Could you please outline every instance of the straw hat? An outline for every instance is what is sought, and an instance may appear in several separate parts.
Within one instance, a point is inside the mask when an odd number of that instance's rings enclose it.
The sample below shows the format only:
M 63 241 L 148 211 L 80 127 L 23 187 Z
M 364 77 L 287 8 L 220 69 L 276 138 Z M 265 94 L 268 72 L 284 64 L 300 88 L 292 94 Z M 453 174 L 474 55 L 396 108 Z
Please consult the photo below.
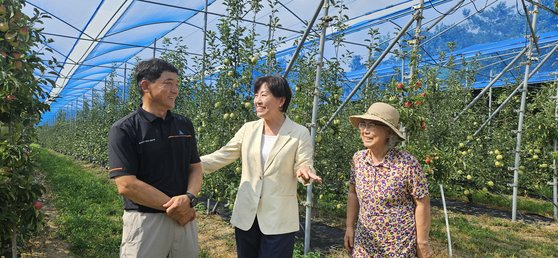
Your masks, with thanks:
M 368 108 L 367 112 L 361 115 L 354 115 L 349 117 L 350 122 L 357 128 L 359 123 L 362 120 L 371 120 L 380 122 L 391 128 L 400 138 L 404 140 L 404 135 L 399 129 L 399 120 L 400 116 L 398 111 L 392 106 L 388 104 L 380 102 L 375 102 Z

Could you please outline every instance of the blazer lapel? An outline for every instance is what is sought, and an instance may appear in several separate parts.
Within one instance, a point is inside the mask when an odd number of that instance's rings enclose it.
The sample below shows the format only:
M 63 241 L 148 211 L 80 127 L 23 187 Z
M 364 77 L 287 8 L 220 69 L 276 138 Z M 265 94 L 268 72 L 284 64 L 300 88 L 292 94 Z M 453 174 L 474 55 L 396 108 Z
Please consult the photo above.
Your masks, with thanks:
M 273 161 L 279 152 L 283 147 L 289 140 L 291 137 L 290 138 L 290 133 L 293 127 L 292 121 L 287 117 L 286 118 L 283 124 L 278 133 L 278 137 L 275 143 L 270 152 L 267 160 L 264 167 L 263 172 L 265 175 L 265 172 Z M 261 138 L 260 140 L 260 147 L 261 145 Z

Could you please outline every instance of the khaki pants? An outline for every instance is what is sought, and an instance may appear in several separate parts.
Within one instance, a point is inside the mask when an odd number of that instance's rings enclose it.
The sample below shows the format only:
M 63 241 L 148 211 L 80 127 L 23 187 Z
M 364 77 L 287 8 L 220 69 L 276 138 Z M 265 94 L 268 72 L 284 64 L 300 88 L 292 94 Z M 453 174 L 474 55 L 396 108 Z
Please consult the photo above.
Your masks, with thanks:
M 122 241 L 120 249 L 120 257 L 134 257 L 163 258 L 167 257 L 171 258 L 176 257 L 198 257 L 198 248 L 197 225 L 195 220 L 182 227 L 164 213 L 147 213 L 132 211 L 125 211 L 123 217 L 123 228 Z

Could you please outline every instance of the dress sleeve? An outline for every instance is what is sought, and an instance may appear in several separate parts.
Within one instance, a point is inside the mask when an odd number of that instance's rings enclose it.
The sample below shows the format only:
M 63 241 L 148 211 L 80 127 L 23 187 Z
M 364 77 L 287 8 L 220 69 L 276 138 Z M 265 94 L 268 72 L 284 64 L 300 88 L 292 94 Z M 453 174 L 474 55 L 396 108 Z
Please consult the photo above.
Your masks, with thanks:
M 349 173 L 349 182 L 350 184 L 355 185 L 355 181 L 356 165 L 358 157 L 359 152 L 356 152 L 353 156 L 351 164 L 351 169 Z
M 409 167 L 409 175 L 408 190 L 411 195 L 416 199 L 420 199 L 429 195 L 428 186 L 426 176 L 419 162 L 415 159 Z

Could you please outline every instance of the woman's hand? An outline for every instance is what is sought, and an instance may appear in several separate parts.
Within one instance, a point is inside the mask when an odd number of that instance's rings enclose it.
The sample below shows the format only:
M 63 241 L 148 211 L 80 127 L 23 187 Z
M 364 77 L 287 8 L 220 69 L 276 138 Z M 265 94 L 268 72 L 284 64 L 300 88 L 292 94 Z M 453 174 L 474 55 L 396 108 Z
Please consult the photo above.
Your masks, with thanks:
M 433 256 L 433 251 L 429 243 L 430 242 L 423 242 L 421 243 L 417 243 L 417 256 L 420 258 L 428 258 Z
M 320 183 L 322 182 L 322 179 L 314 173 L 312 169 L 311 169 L 307 166 L 301 166 L 296 172 L 297 177 L 301 178 L 305 183 L 309 183 L 313 181 Z
M 349 255 L 353 252 L 352 251 L 354 244 L 354 228 L 352 227 L 347 227 L 345 232 L 344 241 L 344 245 Z

